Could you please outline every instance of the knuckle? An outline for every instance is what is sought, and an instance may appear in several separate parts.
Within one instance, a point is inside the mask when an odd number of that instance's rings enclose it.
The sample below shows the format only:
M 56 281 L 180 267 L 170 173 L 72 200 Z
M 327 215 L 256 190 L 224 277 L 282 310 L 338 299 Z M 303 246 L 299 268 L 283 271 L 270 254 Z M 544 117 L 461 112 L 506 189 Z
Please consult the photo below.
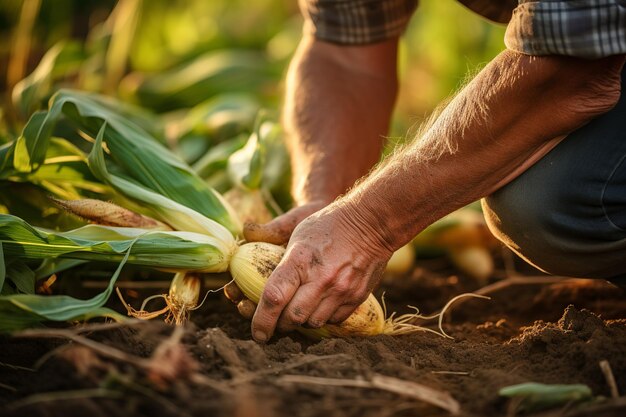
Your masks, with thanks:
M 300 325 L 306 322 L 307 318 L 307 316 L 303 310 L 299 307 L 295 307 L 293 308 L 288 310 L 286 315 L 287 321 L 291 323 L 296 325 Z
M 295 243 L 290 249 L 289 253 L 289 257 L 294 263 L 299 264 L 306 263 L 310 257 L 310 249 L 304 245 L 300 243 Z
M 329 321 L 331 323 L 336 324 L 340 323 L 344 321 L 349 317 L 351 313 L 346 310 L 344 310 L 344 311 L 336 313 Z
M 365 291 L 359 291 L 352 294 L 348 299 L 346 303 L 348 305 L 352 306 L 356 308 L 357 307 L 361 304 L 366 301 L 369 296 L 370 292 L 363 290 Z
M 343 296 L 347 295 L 351 293 L 351 288 L 350 283 L 344 280 L 339 280 L 341 281 L 334 281 L 331 285 L 329 290 L 334 294 L 339 296 Z
M 263 302 L 267 305 L 271 307 L 276 307 L 284 305 L 287 301 L 284 293 L 280 287 L 276 285 L 268 284 L 265 288 L 262 297 Z
M 289 287 L 295 287 L 299 285 L 300 281 L 297 267 L 293 269 L 297 272 L 294 273 L 291 272 L 292 268 L 290 267 L 292 260 L 291 258 L 286 261 L 289 263 L 283 266 L 279 266 L 279 270 L 278 267 L 274 274 L 277 283 Z
M 359 284 L 350 294 L 347 298 L 344 304 L 357 306 L 364 302 L 368 298 L 372 291 L 371 287 L 367 281 L 364 281 L 359 283 Z

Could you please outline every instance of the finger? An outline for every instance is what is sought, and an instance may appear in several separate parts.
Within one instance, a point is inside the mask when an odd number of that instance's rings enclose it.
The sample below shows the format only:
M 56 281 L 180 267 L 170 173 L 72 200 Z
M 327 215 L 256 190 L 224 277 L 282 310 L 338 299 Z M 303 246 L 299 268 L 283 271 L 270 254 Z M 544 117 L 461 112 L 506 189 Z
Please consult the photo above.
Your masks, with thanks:
M 322 301 L 317 308 L 309 317 L 307 321 L 308 326 L 315 328 L 319 328 L 324 326 L 330 319 L 341 304 L 338 298 L 334 297 L 329 297 L 322 300 Z
M 239 303 L 243 298 L 244 300 L 244 295 L 240 289 L 235 283 L 234 281 L 230 281 L 224 288 L 224 293 L 227 298 L 232 302 L 235 303 Z
M 300 280 L 297 271 L 289 266 L 289 260 L 287 257 L 275 270 L 268 280 L 258 305 L 252 321 L 252 335 L 255 340 L 259 342 L 265 342 L 272 336 L 278 320 L 285 307 L 291 300 L 300 284 Z
M 356 309 L 359 306 L 355 304 L 344 304 L 337 309 L 328 321 L 328 323 L 334 324 L 338 324 L 346 320 Z
M 311 283 L 303 285 L 299 288 L 292 299 L 288 304 L 281 315 L 278 322 L 278 328 L 282 331 L 287 331 L 291 330 L 295 327 L 306 323 L 312 313 L 317 309 L 321 302 L 323 297 L 322 293 L 323 289 L 318 285 Z
M 255 312 L 257 307 L 255 303 L 248 299 L 243 299 L 237 304 L 237 308 L 241 316 L 249 320 L 253 318 Z
M 277 221 L 276 219 L 265 225 L 253 223 L 244 223 L 244 237 L 247 242 L 265 242 L 277 245 L 284 245 L 289 239 L 291 233 L 286 230 L 282 224 L 282 222 L 273 223 Z
M 266 224 L 248 223 L 244 224 L 244 237 L 246 241 L 251 242 L 262 241 L 278 245 L 282 245 L 287 243 L 295 227 L 304 219 L 316 211 L 312 206 L 307 205 L 295 208 Z

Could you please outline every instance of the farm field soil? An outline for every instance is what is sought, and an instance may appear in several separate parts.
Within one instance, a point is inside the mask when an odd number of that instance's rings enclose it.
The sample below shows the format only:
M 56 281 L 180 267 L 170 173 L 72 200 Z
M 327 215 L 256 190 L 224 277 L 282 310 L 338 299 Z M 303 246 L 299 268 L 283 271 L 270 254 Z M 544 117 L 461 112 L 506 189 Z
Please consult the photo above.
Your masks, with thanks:
M 598 362 L 608 360 L 622 394 L 626 391 L 626 293 L 602 281 L 575 280 L 538 284 L 531 277 L 526 283 L 511 285 L 490 292 L 491 301 L 471 299 L 461 303 L 445 316 L 444 328 L 455 340 L 424 332 L 411 335 L 310 341 L 296 333 L 279 335 L 263 346 L 251 341 L 249 323 L 237 315 L 235 307 L 221 295 L 211 295 L 201 310 L 194 312 L 192 322 L 179 331 L 157 321 L 122 326 L 102 324 L 79 328 L 52 328 L 41 334 L 25 338 L 0 338 L 0 416 L 152 416 L 234 416 L 238 417 L 291 416 L 446 416 L 448 412 L 406 395 L 381 387 L 373 388 L 350 386 L 353 381 L 371 381 L 377 374 L 447 392 L 460 403 L 462 416 L 513 415 L 515 404 L 497 395 L 500 387 L 530 381 L 557 384 L 586 383 L 596 396 L 606 396 L 607 400 L 580 407 L 572 405 L 532 414 L 538 416 L 625 416 L 626 412 L 624 397 L 609 401 L 610 390 Z M 406 305 L 415 305 L 428 314 L 443 306 L 451 297 L 476 285 L 446 274 L 418 268 L 408 276 L 383 283 L 389 311 L 408 312 Z

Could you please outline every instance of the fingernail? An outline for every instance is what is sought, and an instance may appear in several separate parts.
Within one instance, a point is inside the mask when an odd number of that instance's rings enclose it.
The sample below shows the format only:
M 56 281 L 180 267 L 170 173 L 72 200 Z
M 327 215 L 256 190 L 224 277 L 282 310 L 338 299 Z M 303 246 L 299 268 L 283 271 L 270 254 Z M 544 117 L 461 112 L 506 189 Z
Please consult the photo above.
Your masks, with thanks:
M 267 341 L 267 336 L 264 332 L 256 330 L 253 334 L 253 338 L 258 342 L 259 342 L 263 343 Z
M 310 320 L 306 323 L 308 323 L 309 327 L 313 329 L 317 329 L 322 327 L 326 324 L 324 323 L 319 321 L 313 320 L 314 321 Z

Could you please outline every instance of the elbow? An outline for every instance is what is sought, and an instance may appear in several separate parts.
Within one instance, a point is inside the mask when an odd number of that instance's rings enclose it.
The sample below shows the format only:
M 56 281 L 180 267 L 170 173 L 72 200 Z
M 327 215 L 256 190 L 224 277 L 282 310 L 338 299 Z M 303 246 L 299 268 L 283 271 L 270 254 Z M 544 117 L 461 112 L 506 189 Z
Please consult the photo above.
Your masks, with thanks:
M 549 75 L 546 91 L 554 89 L 559 101 L 554 103 L 558 115 L 562 117 L 566 133 L 587 123 L 615 107 L 621 95 L 622 83 L 622 70 L 624 63 L 624 55 L 592 60 L 564 57 L 544 57 L 557 61 L 558 69 Z
M 518 54 L 517 58 L 522 60 L 521 72 L 528 76 L 530 82 L 528 90 L 535 98 L 534 110 L 539 113 L 538 118 L 545 119 L 553 126 L 555 136 L 568 133 L 586 124 L 595 118 L 611 110 L 618 102 L 621 95 L 622 81 L 622 70 L 626 56 L 622 55 L 593 60 L 560 56 L 548 56 L 534 57 L 519 54 L 511 51 L 506 51 L 512 54 Z
M 585 116 L 588 118 L 593 118 L 603 114 L 613 109 L 618 102 L 621 96 L 622 83 L 621 78 L 621 72 L 622 64 L 617 68 L 611 69 L 606 73 L 601 73 L 589 79 L 579 90 L 573 93 L 570 102 L 571 111 Z

